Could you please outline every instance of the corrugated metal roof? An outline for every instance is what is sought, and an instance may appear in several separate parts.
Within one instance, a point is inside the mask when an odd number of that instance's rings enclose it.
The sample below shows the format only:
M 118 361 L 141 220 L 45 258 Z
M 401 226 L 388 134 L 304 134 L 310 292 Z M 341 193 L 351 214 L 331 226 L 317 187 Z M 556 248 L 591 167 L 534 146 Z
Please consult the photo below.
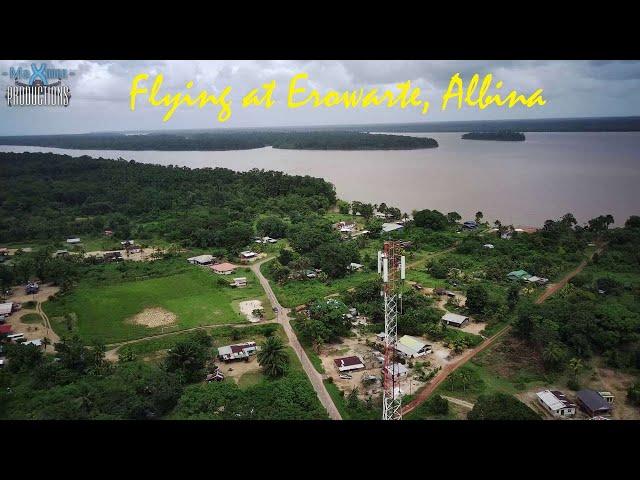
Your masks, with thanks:
M 545 390 L 543 391 L 535 393 L 541 401 L 549 408 L 554 411 L 560 410 L 565 407 L 565 404 L 559 399 L 549 390 Z
M 428 344 L 417 338 L 407 335 L 403 335 L 397 342 L 402 345 L 407 347 L 412 350 L 416 353 Z
M 468 317 L 461 315 L 449 312 L 442 317 L 442 321 L 443 320 L 449 323 L 461 324 L 465 322 L 464 321 L 468 320 Z

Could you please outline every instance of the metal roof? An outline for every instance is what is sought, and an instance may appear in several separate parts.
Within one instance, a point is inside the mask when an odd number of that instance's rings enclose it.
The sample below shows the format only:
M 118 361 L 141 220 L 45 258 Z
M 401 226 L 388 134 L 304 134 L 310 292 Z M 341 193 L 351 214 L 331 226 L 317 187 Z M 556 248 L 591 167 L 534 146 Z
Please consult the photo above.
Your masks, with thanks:
M 559 409 L 565 408 L 565 404 L 559 399 L 549 390 L 545 390 L 543 391 L 535 393 L 541 401 L 549 408 L 554 411 L 561 410 Z
M 406 347 L 411 350 L 415 353 L 419 352 L 421 349 L 428 345 L 427 343 L 417 338 L 407 335 L 403 335 L 398 341 L 398 348 L 401 345 Z
M 468 320 L 468 317 L 461 315 L 449 312 L 442 317 L 442 321 L 443 320 L 449 323 L 461 324 Z
M 598 392 L 593 390 L 585 389 L 577 392 L 577 396 L 580 401 L 588 408 L 593 412 L 604 409 L 607 410 L 611 410 L 611 406 Z
M 403 228 L 403 225 L 400 225 L 396 223 L 383 223 L 382 228 L 383 232 L 387 233 L 393 231 Z
M 13 304 L 12 302 L 7 302 L 9 303 L 1 303 L 0 306 L 0 315 L 4 315 L 9 314 L 12 312 L 12 308 Z

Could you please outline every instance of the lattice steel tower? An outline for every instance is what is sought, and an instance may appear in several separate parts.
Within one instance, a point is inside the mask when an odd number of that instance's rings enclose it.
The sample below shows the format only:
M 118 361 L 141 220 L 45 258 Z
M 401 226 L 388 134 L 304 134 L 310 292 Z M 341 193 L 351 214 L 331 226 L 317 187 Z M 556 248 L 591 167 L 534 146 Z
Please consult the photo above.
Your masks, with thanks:
M 378 272 L 383 279 L 381 295 L 384 299 L 385 327 L 385 348 L 383 374 L 383 420 L 401 420 L 401 392 L 397 381 L 395 356 L 397 340 L 397 324 L 398 314 L 401 310 L 402 294 L 402 287 L 405 276 L 405 258 L 400 242 L 394 241 L 385 241 L 383 251 L 378 251 Z

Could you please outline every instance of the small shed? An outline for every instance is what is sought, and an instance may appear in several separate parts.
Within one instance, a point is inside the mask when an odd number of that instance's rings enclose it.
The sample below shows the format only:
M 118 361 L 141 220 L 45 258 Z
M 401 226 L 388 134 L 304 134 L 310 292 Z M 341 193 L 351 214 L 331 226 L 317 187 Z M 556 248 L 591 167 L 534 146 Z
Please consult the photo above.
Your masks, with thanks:
M 247 278 L 245 277 L 237 277 L 239 278 L 234 278 L 232 285 L 239 288 L 248 286 L 247 285 Z
M 532 276 L 527 272 L 523 270 L 516 270 L 518 271 L 513 271 L 507 274 L 507 278 L 511 280 L 516 281 L 526 280 Z
M 409 369 L 404 365 L 400 363 L 393 363 L 387 367 L 387 372 L 396 379 L 407 377 Z
M 74 238 L 68 238 L 66 241 L 66 243 L 71 244 L 77 244 L 81 243 L 81 239 L 76 237 L 72 237 Z
M 469 321 L 469 317 L 449 312 L 443 316 L 441 320 L 447 325 L 454 326 L 460 328 L 466 325 Z

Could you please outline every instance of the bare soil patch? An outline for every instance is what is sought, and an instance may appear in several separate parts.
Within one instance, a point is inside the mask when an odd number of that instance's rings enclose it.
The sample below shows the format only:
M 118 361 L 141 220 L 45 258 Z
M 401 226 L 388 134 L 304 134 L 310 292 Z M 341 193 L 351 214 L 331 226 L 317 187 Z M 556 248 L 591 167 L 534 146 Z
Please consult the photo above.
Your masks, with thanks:
M 239 302 L 239 308 L 242 314 L 246 316 L 247 320 L 252 323 L 261 322 L 262 318 L 254 315 L 253 311 L 257 309 L 263 309 L 262 302 L 259 300 L 250 300 L 246 301 Z
M 130 321 L 135 324 L 151 328 L 175 324 L 177 320 L 177 316 L 171 312 L 159 307 L 154 307 L 145 309 L 133 317 L 132 317 Z

